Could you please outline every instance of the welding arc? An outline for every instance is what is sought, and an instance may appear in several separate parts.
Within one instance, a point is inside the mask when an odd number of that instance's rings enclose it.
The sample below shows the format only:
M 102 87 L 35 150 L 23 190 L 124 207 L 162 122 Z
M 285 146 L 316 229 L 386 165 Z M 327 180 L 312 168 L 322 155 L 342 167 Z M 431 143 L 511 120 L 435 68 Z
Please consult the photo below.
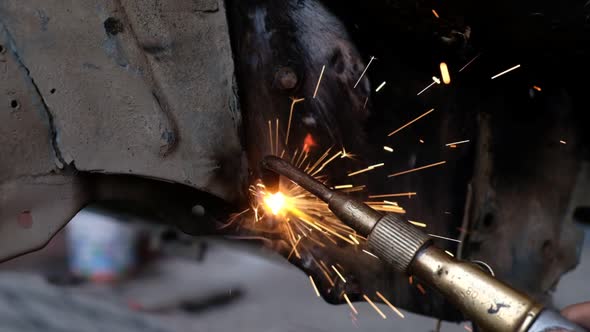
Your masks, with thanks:
M 276 156 L 266 156 L 261 163 L 263 168 L 285 176 L 325 202 L 329 202 L 333 195 L 333 192 L 327 187 L 306 173 L 302 172 L 286 161 Z

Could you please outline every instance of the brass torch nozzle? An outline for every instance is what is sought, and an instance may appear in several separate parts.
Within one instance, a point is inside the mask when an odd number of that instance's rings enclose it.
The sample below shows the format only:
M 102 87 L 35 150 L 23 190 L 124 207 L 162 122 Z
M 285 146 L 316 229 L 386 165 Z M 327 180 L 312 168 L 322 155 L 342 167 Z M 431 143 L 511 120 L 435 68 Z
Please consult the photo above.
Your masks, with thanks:
M 367 238 L 368 247 L 374 254 L 397 270 L 415 276 L 425 283 L 437 289 L 451 302 L 485 331 L 544 331 L 548 326 L 565 327 L 570 331 L 584 331 L 551 310 L 543 310 L 542 306 L 523 294 L 491 276 L 474 264 L 456 260 L 440 249 L 434 246 L 429 236 L 396 214 L 383 215 L 366 205 L 338 192 L 333 191 L 309 175 L 296 168 L 283 159 L 268 155 L 261 163 L 262 168 L 286 177 L 327 203 L 331 211 L 343 222 Z M 270 176 L 273 180 L 279 182 L 276 177 Z

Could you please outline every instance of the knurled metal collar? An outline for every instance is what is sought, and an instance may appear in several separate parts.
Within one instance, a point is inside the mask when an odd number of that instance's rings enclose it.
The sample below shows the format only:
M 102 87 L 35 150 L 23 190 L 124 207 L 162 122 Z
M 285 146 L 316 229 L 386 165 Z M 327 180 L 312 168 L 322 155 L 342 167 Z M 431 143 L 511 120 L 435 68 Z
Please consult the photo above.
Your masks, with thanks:
M 372 253 L 391 265 L 394 269 L 400 272 L 406 273 L 415 255 L 426 243 L 430 241 L 430 237 L 405 220 L 394 214 L 388 214 L 379 220 L 368 237 L 368 245 Z

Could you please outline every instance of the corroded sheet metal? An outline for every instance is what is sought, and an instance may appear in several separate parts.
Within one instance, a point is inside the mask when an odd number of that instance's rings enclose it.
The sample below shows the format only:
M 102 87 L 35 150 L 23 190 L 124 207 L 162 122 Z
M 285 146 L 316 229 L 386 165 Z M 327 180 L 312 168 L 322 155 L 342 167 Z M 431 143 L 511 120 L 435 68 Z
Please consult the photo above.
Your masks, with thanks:
M 245 170 L 239 136 L 240 116 L 234 81 L 234 70 L 223 2 L 216 0 L 180 0 L 159 2 L 146 0 L 96 1 L 85 0 L 72 2 L 35 0 L 0 1 L 0 260 L 38 248 L 47 242 L 89 199 L 90 185 L 83 181 L 79 171 L 136 175 L 185 184 L 231 202 L 239 201 Z
M 187 184 L 231 201 L 238 197 L 239 179 L 243 172 L 238 128 L 240 120 L 233 83 L 233 65 L 223 4 L 213 0 L 192 1 L 184 0 L 160 2 L 135 0 L 97 2 L 88 0 L 72 2 L 29 0 L 0 3 L 0 21 L 9 38 L 10 47 L 27 71 L 52 119 L 59 166 L 72 165 L 79 170 L 112 173 L 129 173 Z

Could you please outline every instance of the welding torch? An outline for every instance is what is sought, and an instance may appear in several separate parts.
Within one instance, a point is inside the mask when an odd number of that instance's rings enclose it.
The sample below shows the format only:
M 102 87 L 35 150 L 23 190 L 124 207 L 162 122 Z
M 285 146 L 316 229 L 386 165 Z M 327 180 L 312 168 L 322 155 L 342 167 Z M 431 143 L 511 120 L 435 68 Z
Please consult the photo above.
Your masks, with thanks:
M 366 237 L 369 250 L 396 271 L 419 278 L 424 283 L 436 289 L 484 331 L 503 331 L 532 332 L 551 331 L 586 332 L 586 330 L 568 320 L 555 311 L 545 307 L 528 296 L 497 279 L 479 266 L 472 263 L 455 259 L 433 244 L 431 237 L 397 214 L 383 214 L 344 194 L 330 189 L 306 173 L 298 169 L 283 159 L 273 156 L 267 156 L 262 160 L 263 180 L 268 190 L 278 191 L 279 178 L 281 174 L 328 204 L 329 209 L 343 222 L 361 235 Z

